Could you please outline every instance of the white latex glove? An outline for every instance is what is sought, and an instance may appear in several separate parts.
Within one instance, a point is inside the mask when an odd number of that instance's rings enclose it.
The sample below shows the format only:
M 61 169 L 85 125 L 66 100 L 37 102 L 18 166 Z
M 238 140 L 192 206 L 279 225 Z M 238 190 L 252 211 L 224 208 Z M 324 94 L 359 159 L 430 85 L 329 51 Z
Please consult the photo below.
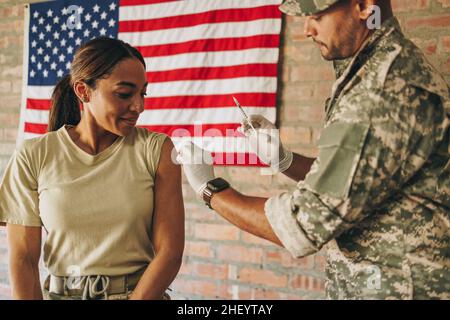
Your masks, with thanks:
M 279 135 L 279 130 L 268 120 L 264 116 L 255 114 L 257 115 L 250 115 L 248 122 L 244 120 L 243 121 L 238 129 L 238 131 L 244 134 L 249 140 L 249 145 L 252 152 L 256 153 L 262 162 L 270 166 L 275 173 L 279 172 L 283 172 L 291 166 L 293 158 L 292 152 L 283 147 Z M 249 124 L 249 121 L 255 129 L 254 131 Z
M 202 149 L 191 142 L 186 142 L 178 147 L 178 152 L 177 161 L 184 166 L 183 168 L 188 181 L 198 197 L 202 198 L 203 191 L 209 181 L 215 178 L 213 166 L 213 160 L 210 152 Z

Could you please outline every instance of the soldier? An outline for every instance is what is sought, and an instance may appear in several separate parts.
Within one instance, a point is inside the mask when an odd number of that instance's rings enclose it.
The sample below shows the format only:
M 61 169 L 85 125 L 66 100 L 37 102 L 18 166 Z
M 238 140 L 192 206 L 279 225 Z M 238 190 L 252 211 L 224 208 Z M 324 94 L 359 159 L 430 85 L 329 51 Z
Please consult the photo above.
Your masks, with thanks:
M 196 148 L 187 144 L 179 150 L 179 156 L 190 184 L 209 206 L 233 224 L 246 231 L 284 247 L 295 257 L 303 257 L 315 253 L 328 243 L 327 268 L 327 297 L 333 299 L 450 299 L 450 245 L 449 230 L 450 222 L 449 89 L 444 80 L 428 62 L 418 48 L 403 35 L 397 20 L 393 15 L 390 0 L 285 0 L 280 9 L 287 14 L 305 16 L 305 34 L 318 44 L 323 57 L 334 62 L 337 78 L 326 106 L 326 122 L 318 143 L 319 155 L 315 160 L 291 153 L 280 144 L 281 156 L 263 161 L 299 182 L 294 192 L 281 194 L 269 199 L 246 196 L 236 191 L 223 179 L 215 178 L 212 166 L 205 163 L 193 164 L 188 162 Z M 261 116 L 254 116 L 250 119 L 257 132 L 244 123 L 243 128 L 250 142 L 261 141 L 257 153 L 270 147 L 263 143 L 264 128 L 275 127 Z M 372 13 L 372 5 L 377 5 L 381 13 L 381 25 L 375 29 L 369 28 L 367 22 Z

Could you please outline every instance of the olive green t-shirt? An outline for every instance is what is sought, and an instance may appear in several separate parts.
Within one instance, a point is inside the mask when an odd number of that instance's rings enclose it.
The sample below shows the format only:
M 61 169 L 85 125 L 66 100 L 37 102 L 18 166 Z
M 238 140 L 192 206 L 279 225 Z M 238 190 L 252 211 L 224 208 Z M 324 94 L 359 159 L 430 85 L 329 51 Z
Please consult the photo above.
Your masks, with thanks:
M 150 263 L 154 255 L 151 239 L 154 198 L 155 175 L 158 165 L 162 146 L 167 136 L 138 127 L 127 137 L 118 137 L 113 144 L 97 155 L 90 155 L 78 147 L 71 139 L 66 128 L 62 127 L 58 130 L 33 139 L 26 140 L 17 148 L 8 165 L 0 185 L 0 224 L 8 223 L 29 226 L 43 226 L 48 234 L 44 244 L 44 262 L 50 273 L 57 276 L 90 275 L 121 275 L 134 272 Z

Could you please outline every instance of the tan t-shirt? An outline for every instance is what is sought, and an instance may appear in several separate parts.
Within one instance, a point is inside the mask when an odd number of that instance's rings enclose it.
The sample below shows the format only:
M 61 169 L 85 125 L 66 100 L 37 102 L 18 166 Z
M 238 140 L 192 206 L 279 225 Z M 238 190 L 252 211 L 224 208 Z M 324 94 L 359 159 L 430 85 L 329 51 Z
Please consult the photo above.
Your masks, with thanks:
M 121 275 L 134 272 L 150 263 L 154 255 L 151 239 L 152 221 L 154 202 L 154 183 L 162 146 L 167 136 L 137 128 L 128 137 L 120 137 L 109 147 L 97 155 L 91 155 L 80 149 L 71 139 L 65 127 L 37 138 L 27 140 L 16 150 L 7 167 L 0 186 L 0 224 L 8 223 L 29 226 L 43 226 L 47 233 L 44 248 L 44 262 L 50 273 L 57 276 L 84 275 Z

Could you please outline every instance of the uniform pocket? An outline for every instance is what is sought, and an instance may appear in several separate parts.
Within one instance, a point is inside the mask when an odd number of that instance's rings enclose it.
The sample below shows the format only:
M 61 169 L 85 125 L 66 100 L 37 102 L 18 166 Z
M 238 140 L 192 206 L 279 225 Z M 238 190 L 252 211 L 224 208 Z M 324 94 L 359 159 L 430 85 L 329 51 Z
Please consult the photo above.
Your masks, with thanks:
M 311 171 L 306 177 L 305 182 L 311 189 L 319 194 L 325 194 L 334 198 L 340 199 L 344 199 L 348 196 L 355 172 L 358 165 L 370 126 L 368 123 L 351 123 L 339 122 L 330 125 L 324 129 L 318 142 L 319 155 Z

